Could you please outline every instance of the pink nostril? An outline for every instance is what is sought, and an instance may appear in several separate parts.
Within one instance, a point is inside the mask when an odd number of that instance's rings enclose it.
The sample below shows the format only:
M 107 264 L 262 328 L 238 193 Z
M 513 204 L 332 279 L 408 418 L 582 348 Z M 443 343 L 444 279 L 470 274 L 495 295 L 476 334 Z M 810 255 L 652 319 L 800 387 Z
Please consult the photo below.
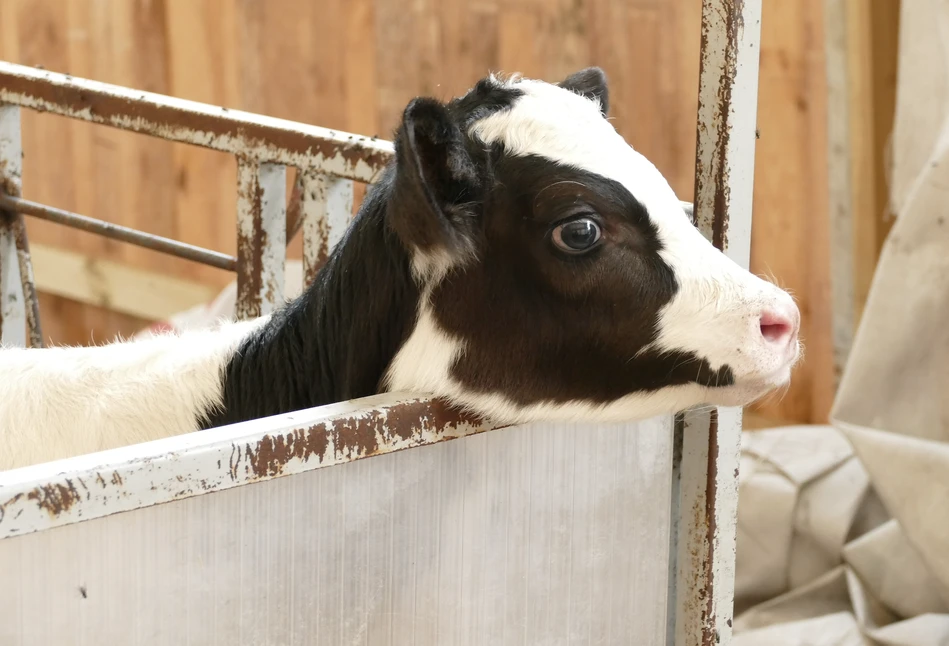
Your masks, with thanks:
M 760 328 L 762 336 L 768 341 L 774 343 L 779 343 L 788 341 L 794 332 L 795 325 L 790 317 L 773 311 L 765 311 L 760 318 Z

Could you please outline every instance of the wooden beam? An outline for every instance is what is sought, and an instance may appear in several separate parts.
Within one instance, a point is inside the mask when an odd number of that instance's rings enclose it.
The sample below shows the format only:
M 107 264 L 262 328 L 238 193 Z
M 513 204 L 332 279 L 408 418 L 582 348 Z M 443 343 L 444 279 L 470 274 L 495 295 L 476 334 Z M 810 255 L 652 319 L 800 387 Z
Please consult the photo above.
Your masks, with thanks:
M 31 244 L 31 250 L 34 266 L 36 287 L 39 291 L 150 320 L 162 320 L 174 314 L 200 304 L 208 303 L 218 295 L 221 288 L 184 279 L 176 278 L 75 252 L 63 250 L 40 244 Z
M 829 179 L 830 232 L 832 267 L 831 275 L 834 367 L 837 381 L 846 362 L 854 334 L 861 317 L 882 247 L 892 225 L 889 190 L 890 164 L 889 143 L 894 123 L 901 0 L 824 0 L 828 108 L 827 112 Z
M 893 220 L 889 207 L 889 166 L 888 143 L 893 124 L 895 108 L 900 0 L 846 0 L 850 137 L 852 167 L 851 176 L 855 324 L 859 324 L 879 255 Z

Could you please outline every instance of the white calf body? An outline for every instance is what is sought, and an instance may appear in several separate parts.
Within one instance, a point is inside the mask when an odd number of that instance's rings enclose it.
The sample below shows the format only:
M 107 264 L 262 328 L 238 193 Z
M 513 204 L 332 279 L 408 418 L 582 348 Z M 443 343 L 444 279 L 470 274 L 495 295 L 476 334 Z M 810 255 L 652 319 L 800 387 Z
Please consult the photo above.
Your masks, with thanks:
M 60 347 L 40 349 L 0 348 L 0 470 L 82 454 L 195 431 L 202 414 L 220 403 L 223 380 L 222 369 L 246 336 L 267 320 L 265 316 L 250 322 L 224 323 L 214 329 L 160 334 L 139 340 L 119 342 L 97 347 Z M 75 431 L 62 434 L 61 429 Z

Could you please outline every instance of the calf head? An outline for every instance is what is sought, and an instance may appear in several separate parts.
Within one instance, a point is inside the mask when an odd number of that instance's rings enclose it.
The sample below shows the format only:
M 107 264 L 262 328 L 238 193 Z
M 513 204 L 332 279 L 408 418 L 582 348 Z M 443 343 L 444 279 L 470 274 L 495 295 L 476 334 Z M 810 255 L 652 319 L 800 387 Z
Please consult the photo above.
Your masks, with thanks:
M 609 91 L 603 72 L 591 67 L 555 85 L 534 80 L 485 78 L 464 96 L 447 103 L 417 98 L 406 108 L 396 139 L 396 171 L 386 218 L 409 252 L 421 295 L 416 325 L 388 368 L 384 383 L 389 389 L 428 392 L 449 399 L 495 421 L 572 420 L 612 421 L 643 418 L 700 404 L 743 405 L 787 383 L 799 353 L 799 310 L 786 292 L 744 270 L 709 243 L 692 224 L 676 195 L 659 171 L 620 136 L 606 118 Z

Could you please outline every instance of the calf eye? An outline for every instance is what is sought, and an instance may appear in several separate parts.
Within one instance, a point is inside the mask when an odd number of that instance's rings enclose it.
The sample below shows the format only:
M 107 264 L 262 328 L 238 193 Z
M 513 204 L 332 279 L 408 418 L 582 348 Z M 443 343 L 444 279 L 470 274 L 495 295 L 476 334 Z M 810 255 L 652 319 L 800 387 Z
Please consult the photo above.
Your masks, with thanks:
M 552 232 L 552 239 L 555 245 L 563 251 L 573 254 L 582 253 L 591 250 L 601 238 L 601 229 L 597 222 L 588 218 L 569 221 L 558 225 Z

